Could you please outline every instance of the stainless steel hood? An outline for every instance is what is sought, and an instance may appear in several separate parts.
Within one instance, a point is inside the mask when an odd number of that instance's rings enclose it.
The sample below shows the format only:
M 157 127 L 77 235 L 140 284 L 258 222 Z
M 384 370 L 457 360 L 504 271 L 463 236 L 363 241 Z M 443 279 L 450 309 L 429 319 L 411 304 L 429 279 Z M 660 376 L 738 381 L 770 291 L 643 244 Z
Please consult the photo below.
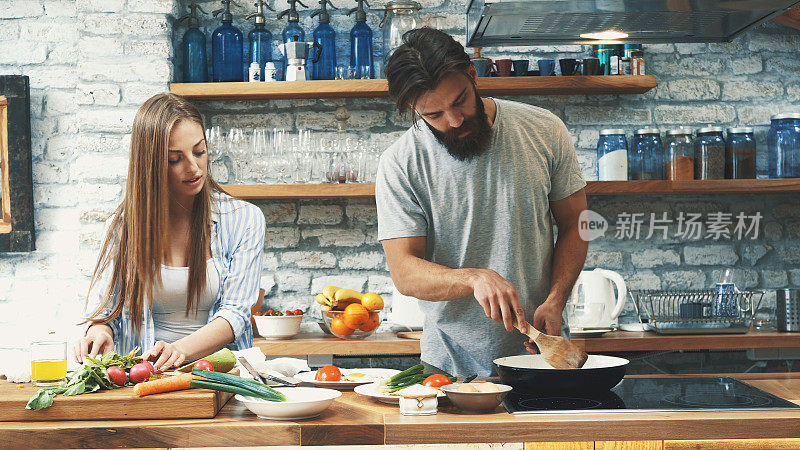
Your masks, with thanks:
M 729 41 L 740 33 L 799 4 L 800 0 L 471 0 L 466 14 L 468 46 L 536 45 L 553 44 L 585 44 L 611 42 L 581 37 L 581 34 L 604 32 L 610 30 L 627 33 L 628 38 L 614 39 L 614 43 L 712 42 Z

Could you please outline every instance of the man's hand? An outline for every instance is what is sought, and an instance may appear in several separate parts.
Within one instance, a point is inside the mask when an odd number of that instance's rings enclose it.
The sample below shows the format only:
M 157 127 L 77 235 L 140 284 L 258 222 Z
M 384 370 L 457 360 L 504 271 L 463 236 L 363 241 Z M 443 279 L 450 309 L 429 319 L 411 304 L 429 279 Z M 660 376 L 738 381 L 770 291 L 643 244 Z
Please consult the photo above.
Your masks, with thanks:
M 548 335 L 561 336 L 562 315 L 563 307 L 560 302 L 549 298 L 545 302 L 536 309 L 532 325 L 537 329 Z M 537 348 L 532 339 L 524 344 L 529 353 L 534 354 L 538 354 Z
M 507 331 L 511 332 L 518 323 L 518 329 L 523 333 L 527 332 L 525 313 L 522 307 L 516 290 L 513 285 L 491 269 L 475 269 L 472 277 L 473 295 L 484 310 L 486 316 L 497 322 L 502 321 Z

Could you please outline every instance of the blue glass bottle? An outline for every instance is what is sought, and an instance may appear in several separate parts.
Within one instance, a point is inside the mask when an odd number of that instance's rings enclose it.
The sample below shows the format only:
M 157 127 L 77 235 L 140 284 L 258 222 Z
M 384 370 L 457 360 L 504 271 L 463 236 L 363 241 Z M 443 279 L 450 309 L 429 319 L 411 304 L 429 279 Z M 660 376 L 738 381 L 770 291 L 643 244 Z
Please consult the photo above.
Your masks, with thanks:
M 771 125 L 768 135 L 768 173 L 770 178 L 800 178 L 800 113 L 782 113 L 771 116 Z
M 372 46 L 373 34 L 372 30 L 366 23 L 366 12 L 364 9 L 364 4 L 369 5 L 365 0 L 358 0 L 358 6 L 348 11 L 347 15 L 354 13 L 356 22 L 350 33 L 350 67 L 354 68 L 356 78 L 374 78 L 373 55 L 373 50 Z M 368 70 L 368 74 L 363 72 Z
M 195 3 L 189 4 L 190 13 L 178 19 L 177 24 L 184 20 L 188 20 L 188 30 L 183 34 L 182 48 L 183 52 L 182 81 L 188 83 L 202 83 L 208 81 L 208 68 L 206 42 L 206 36 L 199 28 L 199 20 L 196 9 L 198 9 L 205 14 L 207 14 L 200 6 Z
M 230 0 L 222 0 L 225 8 L 217 10 L 212 13 L 215 17 L 221 13 L 223 14 L 222 23 L 212 34 L 212 50 L 213 80 L 216 82 L 245 81 L 243 69 L 243 34 L 238 28 L 232 25 L 232 15 L 230 12 Z
M 329 25 L 330 17 L 326 6 L 330 4 L 331 8 L 336 9 L 328 0 L 319 0 L 320 8 L 311 14 L 312 17 L 319 15 L 319 24 L 315 29 L 313 33 L 313 40 L 321 46 L 320 54 L 317 62 L 313 64 L 311 75 L 311 79 L 316 80 L 333 80 L 335 77 L 335 68 L 337 64 L 336 57 L 336 31 Z
M 282 32 L 282 43 L 293 42 L 301 42 L 305 41 L 305 32 L 299 24 L 299 15 L 296 8 L 296 3 L 300 3 L 303 7 L 307 7 L 299 0 L 289 0 L 290 8 L 279 13 L 277 17 L 279 21 L 286 15 L 288 23 Z M 285 80 L 285 74 L 287 63 L 287 61 L 285 53 L 282 57 L 282 62 L 280 80 Z
M 627 162 L 628 146 L 626 136 L 624 130 L 620 129 L 605 129 L 600 131 L 600 136 L 597 145 L 598 171 L 598 179 L 602 181 L 623 180 L 627 180 L 628 166 Z
M 628 176 L 630 180 L 661 180 L 665 179 L 665 157 L 660 135 L 660 130 L 653 128 L 644 128 L 635 131 L 631 150 L 628 161 Z
M 265 67 L 266 62 L 272 61 L 272 33 L 266 29 L 266 19 L 263 13 L 263 7 L 266 6 L 269 10 L 275 11 L 269 5 L 265 4 L 263 0 L 259 0 L 256 4 L 257 9 L 255 13 L 250 14 L 245 18 L 248 20 L 255 18 L 255 28 L 248 33 L 249 51 L 250 55 L 249 62 L 244 66 L 247 71 L 251 62 L 258 62 L 260 69 L 260 81 L 264 81 Z

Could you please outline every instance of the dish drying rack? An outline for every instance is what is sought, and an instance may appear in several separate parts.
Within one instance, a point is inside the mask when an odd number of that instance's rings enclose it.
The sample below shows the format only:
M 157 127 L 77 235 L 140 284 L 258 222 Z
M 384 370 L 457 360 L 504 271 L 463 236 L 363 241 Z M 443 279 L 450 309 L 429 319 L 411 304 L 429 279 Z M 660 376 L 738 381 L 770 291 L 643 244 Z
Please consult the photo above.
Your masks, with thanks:
M 652 290 L 630 291 L 641 322 L 648 320 L 654 331 L 661 334 L 725 334 L 746 333 L 751 325 L 753 317 L 763 298 L 764 292 L 756 290 L 736 290 L 732 292 L 719 292 L 713 289 L 707 290 Z

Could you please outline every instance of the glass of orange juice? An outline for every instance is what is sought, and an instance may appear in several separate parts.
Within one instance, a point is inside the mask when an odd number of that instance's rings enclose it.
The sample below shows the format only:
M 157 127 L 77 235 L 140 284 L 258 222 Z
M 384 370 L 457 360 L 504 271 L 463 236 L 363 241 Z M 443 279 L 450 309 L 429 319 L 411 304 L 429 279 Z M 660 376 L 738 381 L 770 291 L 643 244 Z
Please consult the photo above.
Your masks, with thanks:
M 67 363 L 66 359 L 67 345 L 66 341 L 38 341 L 31 344 L 31 377 L 34 384 L 38 386 L 55 386 L 66 382 Z

